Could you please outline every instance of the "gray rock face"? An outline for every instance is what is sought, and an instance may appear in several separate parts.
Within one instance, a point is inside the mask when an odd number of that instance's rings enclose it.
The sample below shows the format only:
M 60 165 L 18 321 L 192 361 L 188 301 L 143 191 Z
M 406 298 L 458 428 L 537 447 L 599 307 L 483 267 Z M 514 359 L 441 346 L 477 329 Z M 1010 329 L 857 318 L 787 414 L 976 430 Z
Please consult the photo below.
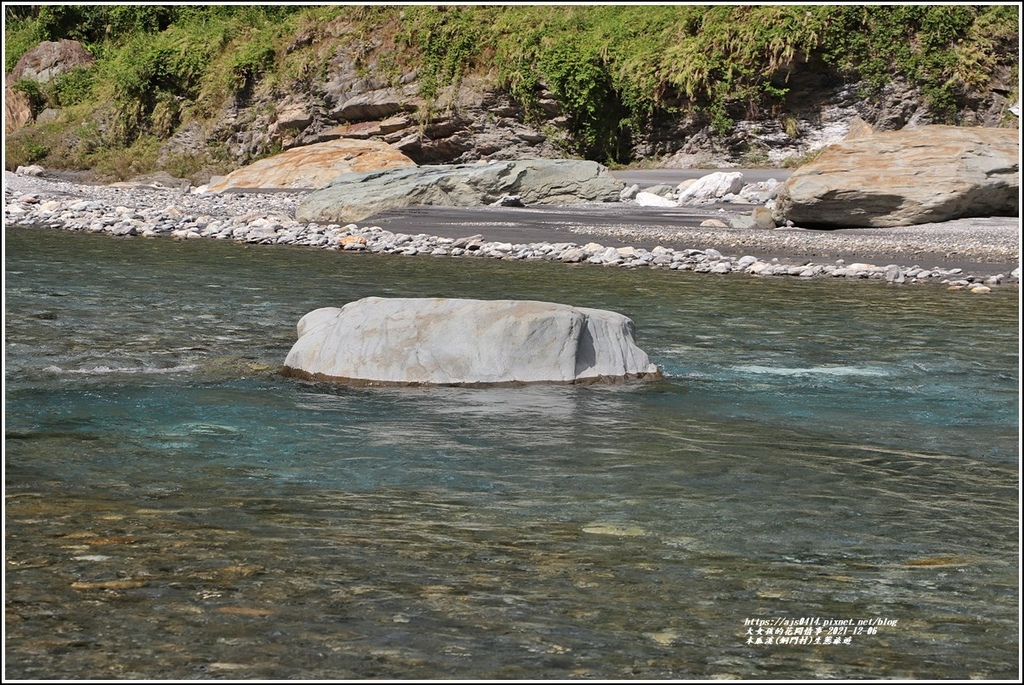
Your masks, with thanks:
M 58 41 L 43 41 L 23 55 L 12 70 L 11 76 L 14 81 L 24 78 L 32 79 L 42 83 L 46 83 L 78 66 L 88 66 L 94 63 L 95 59 L 83 45 L 77 41 L 67 39 Z
M 480 385 L 538 383 L 570 383 L 660 377 L 658 369 L 635 343 L 633 321 L 615 312 L 536 301 L 501 300 L 497 301 L 437 298 L 388 298 L 368 297 L 343 306 L 317 309 L 303 316 L 297 325 L 298 340 L 285 359 L 284 373 L 305 378 L 375 385 Z
M 296 218 L 300 221 L 351 222 L 391 209 L 425 205 L 458 206 L 488 206 L 508 195 L 518 195 L 524 204 L 574 204 L 588 202 L 618 202 L 623 184 L 612 177 L 605 166 L 589 161 L 536 159 L 530 160 L 461 165 L 431 165 L 341 175 L 325 188 L 309 194 L 297 208 Z
M 1019 132 L 1015 129 L 969 128 L 936 125 L 874 134 L 849 140 L 828 149 L 812 162 L 797 169 L 786 182 L 779 196 L 779 207 L 784 217 L 800 227 L 889 227 L 913 225 L 974 216 L 1015 216 L 1019 214 Z

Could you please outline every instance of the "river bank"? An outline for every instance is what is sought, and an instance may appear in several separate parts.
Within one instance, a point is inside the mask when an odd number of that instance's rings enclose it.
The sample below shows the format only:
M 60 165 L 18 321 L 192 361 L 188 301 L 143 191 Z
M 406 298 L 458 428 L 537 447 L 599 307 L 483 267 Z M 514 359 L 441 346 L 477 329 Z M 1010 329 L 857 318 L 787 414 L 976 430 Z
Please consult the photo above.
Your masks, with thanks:
M 426 207 L 375 216 L 365 226 L 305 224 L 293 220 L 302 192 L 259 192 L 210 195 L 157 186 L 99 186 L 5 172 L 5 224 L 80 230 L 122 236 L 227 239 L 245 243 L 278 244 L 413 255 L 543 260 L 631 268 L 660 268 L 718 274 L 739 273 L 758 276 L 821 277 L 882 280 L 895 285 L 930 283 L 973 292 L 986 292 L 991 286 L 1019 284 L 1019 218 L 990 217 L 897 228 L 812 231 L 797 227 L 766 230 L 701 226 L 708 219 L 750 211 L 746 205 L 708 205 L 699 207 L 653 208 L 626 203 L 535 208 L 468 208 Z

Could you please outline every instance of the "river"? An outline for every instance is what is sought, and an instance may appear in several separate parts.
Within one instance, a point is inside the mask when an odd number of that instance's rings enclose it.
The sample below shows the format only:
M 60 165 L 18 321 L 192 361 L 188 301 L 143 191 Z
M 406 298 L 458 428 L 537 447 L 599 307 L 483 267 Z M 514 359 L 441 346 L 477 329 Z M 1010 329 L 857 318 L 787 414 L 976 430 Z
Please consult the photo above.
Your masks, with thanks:
M 877 281 L 769 279 L 488 260 L 389 256 L 203 241 L 122 239 L 52 230 L 6 229 L 5 284 L 6 678 L 19 679 L 104 678 L 187 679 L 589 679 L 1016 678 L 1019 673 L 1019 307 L 1016 287 L 974 297 L 935 286 L 891 287 Z M 303 313 L 369 295 L 537 299 L 619 311 L 635 320 L 638 343 L 666 373 L 664 381 L 603 386 L 531 386 L 523 388 L 349 388 L 298 381 L 278 374 Z

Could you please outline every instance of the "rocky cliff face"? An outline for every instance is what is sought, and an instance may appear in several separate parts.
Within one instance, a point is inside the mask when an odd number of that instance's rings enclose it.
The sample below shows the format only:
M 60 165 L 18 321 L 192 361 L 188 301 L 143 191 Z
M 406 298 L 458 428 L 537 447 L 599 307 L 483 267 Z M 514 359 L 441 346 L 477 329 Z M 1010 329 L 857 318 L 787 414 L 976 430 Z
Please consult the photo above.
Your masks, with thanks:
M 494 86 L 481 79 L 469 78 L 457 87 L 445 88 L 435 102 L 427 102 L 420 94 L 415 72 L 405 74 L 393 85 L 373 77 L 357 76 L 354 65 L 341 65 L 327 79 L 300 91 L 293 91 L 279 101 L 272 93 L 256 93 L 249 102 L 232 102 L 211 123 L 187 125 L 173 135 L 160 151 L 162 157 L 180 153 L 197 154 L 213 141 L 224 142 L 232 159 L 241 164 L 272 149 L 283 149 L 344 138 L 384 142 L 419 164 L 462 163 L 483 160 L 508 160 L 528 158 L 559 158 L 566 155 L 557 142 L 566 129 L 556 117 L 543 122 L 527 123 L 524 109 Z
M 384 76 L 388 70 L 339 50 L 321 73 L 307 75 L 286 85 L 256 82 L 235 97 L 208 119 L 182 122 L 161 146 L 158 166 L 179 155 L 198 159 L 214 150 L 236 168 L 268 154 L 315 143 L 343 139 L 386 144 L 418 164 L 446 164 L 493 160 L 566 157 L 572 122 L 551 93 L 542 89 L 531 113 L 485 76 L 468 76 L 429 99 L 424 97 L 421 76 L 412 70 Z M 907 126 L 936 123 L 922 93 L 914 85 L 893 80 L 881 93 L 865 96 L 862 84 L 848 82 L 817 63 L 794 63 L 785 85 L 790 93 L 775 111 L 730 111 L 734 124 L 727 133 L 714 131 L 707 114 L 688 106 L 681 98 L 672 114 L 672 104 L 629 144 L 633 160 L 649 159 L 667 167 L 728 167 L 796 164 L 805 156 L 844 139 L 855 116 L 864 120 L 877 131 L 897 130 Z M 995 83 L 986 94 L 966 103 L 957 122 L 964 125 L 1003 126 L 1016 120 L 1008 113 L 1013 74 L 995 74 Z M 34 52 L 26 55 L 22 78 L 44 79 L 76 61 L 45 59 Z M 8 127 L 29 123 L 32 115 L 9 89 L 5 101 Z M 78 56 L 71 41 L 44 45 L 50 52 Z
M 192 125 L 180 131 L 165 144 L 162 154 L 197 150 L 212 141 L 224 141 L 233 159 L 241 163 L 270 149 L 281 149 L 342 138 L 384 141 L 419 164 L 564 157 L 570 122 L 550 92 L 540 92 L 541 120 L 531 119 L 522 106 L 484 78 L 468 78 L 457 87 L 448 87 L 431 103 L 421 96 L 416 72 L 408 72 L 391 84 L 373 76 L 359 76 L 353 64 L 335 63 L 335 70 L 320 82 L 277 101 L 271 94 L 255 94 L 249 103 L 234 103 L 206 126 Z M 815 72 L 792 77 L 789 97 L 779 113 L 735 113 L 733 130 L 724 135 L 714 132 L 706 116 L 695 112 L 661 116 L 643 135 L 632 139 L 633 159 L 655 159 L 670 167 L 725 167 L 788 164 L 845 138 L 856 116 L 880 131 L 936 123 L 922 93 L 911 84 L 895 81 L 874 97 L 865 96 L 862 85 Z M 961 125 L 988 126 L 1005 125 L 1009 86 L 995 88 L 988 98 L 976 100 L 959 115 Z

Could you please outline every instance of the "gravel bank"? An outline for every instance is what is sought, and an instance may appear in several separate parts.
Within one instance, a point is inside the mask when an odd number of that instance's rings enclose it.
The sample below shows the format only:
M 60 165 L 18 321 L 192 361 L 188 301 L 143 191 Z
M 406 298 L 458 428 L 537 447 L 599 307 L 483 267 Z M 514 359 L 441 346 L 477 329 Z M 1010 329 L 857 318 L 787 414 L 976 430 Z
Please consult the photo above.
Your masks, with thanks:
M 636 241 L 659 241 L 665 244 L 691 242 L 724 250 L 798 260 L 803 259 L 815 261 L 840 259 L 886 263 L 940 265 L 947 268 L 960 267 L 966 270 L 1011 270 L 1019 265 L 1020 220 L 1012 217 L 983 217 L 904 227 L 841 229 L 827 231 L 796 228 L 778 228 L 773 230 L 719 228 L 711 230 L 699 227 L 680 230 L 639 226 L 625 226 L 608 231 L 584 227 L 573 231 L 583 235 L 612 235 Z
M 305 193 L 279 192 L 200 195 L 154 186 L 99 186 L 5 172 L 5 225 L 38 225 L 126 236 L 229 239 L 241 242 L 287 244 L 324 248 L 417 255 L 535 259 L 631 268 L 650 267 L 722 274 L 735 272 L 764 276 L 874 278 L 894 284 L 933 283 L 980 293 L 993 286 L 1019 283 L 1019 219 L 1002 217 L 970 219 L 900 228 L 811 231 L 795 228 L 768 230 L 700 227 L 700 219 L 750 211 L 750 206 L 687 208 L 685 214 L 647 213 L 630 204 L 560 208 L 527 213 L 513 209 L 494 210 L 484 222 L 465 221 L 466 215 L 480 220 L 489 207 L 472 212 L 451 208 L 435 208 L 462 221 L 425 221 L 435 231 L 423 234 L 419 215 L 391 217 L 387 227 L 302 224 L 293 220 L 295 208 Z M 555 217 L 557 229 L 541 221 L 534 232 L 515 231 L 516 219 Z M 505 230 L 488 230 L 501 223 Z

